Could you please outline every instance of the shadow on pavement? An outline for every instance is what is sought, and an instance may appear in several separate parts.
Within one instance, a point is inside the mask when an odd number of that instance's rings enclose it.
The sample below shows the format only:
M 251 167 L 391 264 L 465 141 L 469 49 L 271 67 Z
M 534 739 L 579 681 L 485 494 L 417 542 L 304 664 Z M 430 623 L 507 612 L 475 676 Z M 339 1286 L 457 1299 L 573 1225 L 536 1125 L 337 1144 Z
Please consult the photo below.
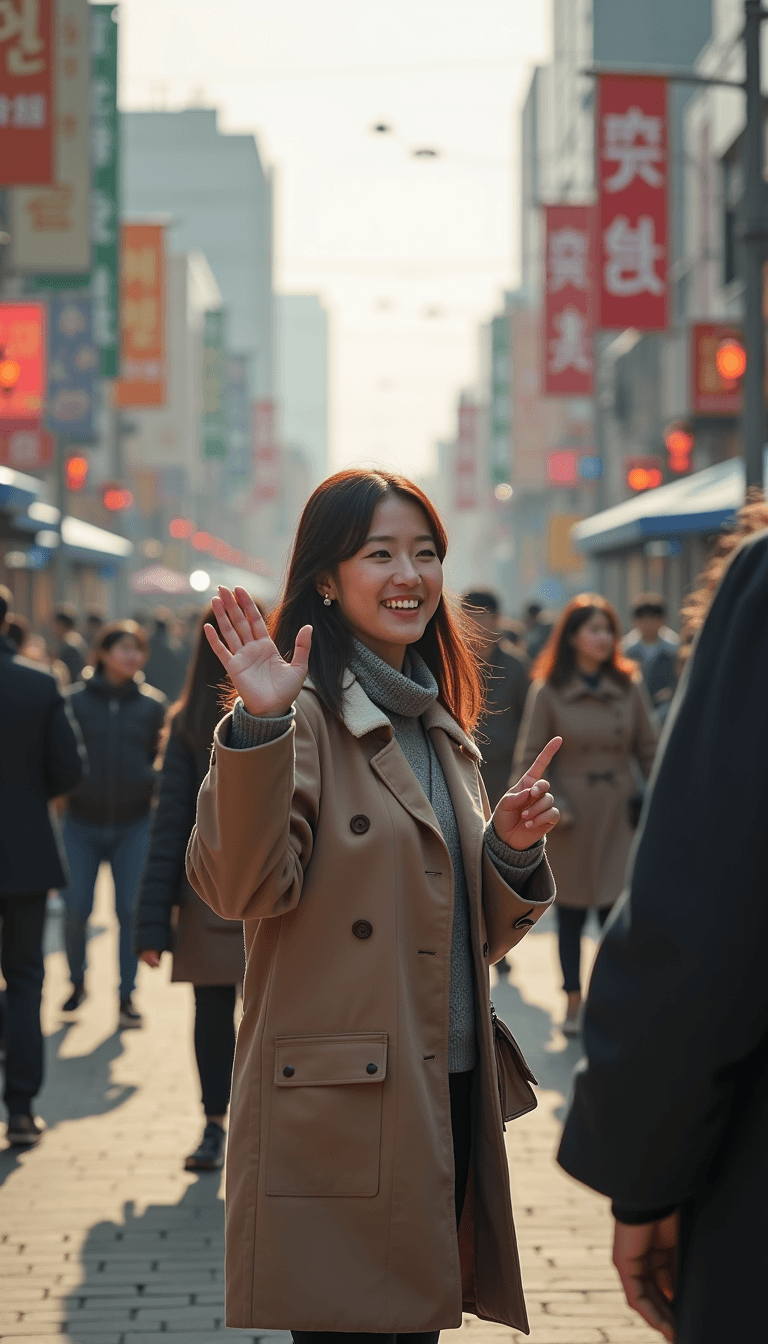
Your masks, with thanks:
M 116 1083 L 112 1080 L 112 1065 L 123 1053 L 123 1042 L 119 1032 L 113 1033 L 88 1054 L 72 1057 L 61 1057 L 61 1047 L 73 1023 L 65 1023 L 54 1033 L 46 1038 L 46 1071 L 44 1085 L 40 1095 L 39 1108 L 49 1128 L 59 1123 L 108 1113 L 125 1103 L 136 1091 L 136 1086 Z
M 101 1221 L 90 1229 L 80 1253 L 84 1279 L 64 1300 L 62 1330 L 72 1344 L 94 1344 L 94 1329 L 101 1325 L 105 1341 L 123 1336 L 133 1342 L 139 1335 L 161 1333 L 175 1340 L 192 1337 L 197 1344 L 228 1338 L 257 1339 L 264 1333 L 255 1331 L 225 1331 L 224 1322 L 224 1202 L 219 1198 L 220 1172 L 194 1177 L 178 1204 L 153 1204 L 137 1215 L 132 1200 L 123 1206 L 123 1222 Z

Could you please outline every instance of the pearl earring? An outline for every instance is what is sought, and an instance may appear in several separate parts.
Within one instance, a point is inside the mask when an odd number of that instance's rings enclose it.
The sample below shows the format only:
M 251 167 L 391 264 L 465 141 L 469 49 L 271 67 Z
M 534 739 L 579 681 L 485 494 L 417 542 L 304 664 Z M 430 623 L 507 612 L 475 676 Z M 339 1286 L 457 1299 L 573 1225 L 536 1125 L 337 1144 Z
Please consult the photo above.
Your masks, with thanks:
M 327 594 L 324 598 L 324 606 L 329 607 L 332 605 L 332 599 Z

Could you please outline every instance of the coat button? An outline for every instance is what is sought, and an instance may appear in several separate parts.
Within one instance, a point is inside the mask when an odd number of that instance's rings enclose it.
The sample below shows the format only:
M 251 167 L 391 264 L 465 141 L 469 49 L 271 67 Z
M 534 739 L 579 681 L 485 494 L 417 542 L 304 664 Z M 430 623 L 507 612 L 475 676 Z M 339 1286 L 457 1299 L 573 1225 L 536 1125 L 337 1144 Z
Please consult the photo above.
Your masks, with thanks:
M 368 920 L 357 920 L 352 927 L 352 931 L 355 937 L 362 940 L 369 938 L 373 931 L 373 926 Z
M 353 833 L 361 835 L 367 832 L 370 827 L 370 820 L 365 814 L 357 814 L 350 820 L 350 826 Z
M 366 1068 L 366 1072 L 370 1075 L 376 1074 L 378 1071 L 378 1066 L 374 1063 L 369 1063 Z
M 286 1077 L 292 1077 L 295 1072 L 294 1066 L 286 1065 L 283 1069 L 283 1075 Z

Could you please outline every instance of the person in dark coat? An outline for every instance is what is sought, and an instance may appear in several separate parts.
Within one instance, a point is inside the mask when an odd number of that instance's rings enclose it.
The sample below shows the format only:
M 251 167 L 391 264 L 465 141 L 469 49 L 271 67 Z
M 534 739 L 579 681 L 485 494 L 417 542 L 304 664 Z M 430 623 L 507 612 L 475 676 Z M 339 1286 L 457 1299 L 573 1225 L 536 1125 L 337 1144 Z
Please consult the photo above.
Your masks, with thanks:
M 462 595 L 462 606 L 477 628 L 477 652 L 484 666 L 485 676 L 485 700 L 483 714 L 477 725 L 478 740 L 483 754 L 481 772 L 492 809 L 507 790 L 517 738 L 530 684 L 526 668 L 521 658 L 502 635 L 499 612 L 499 600 L 493 592 L 486 590 L 471 590 Z
M 158 688 L 171 702 L 175 702 L 180 695 L 184 682 L 187 664 L 180 647 L 171 641 L 169 624 L 171 614 L 164 608 L 159 608 L 154 615 L 154 627 L 149 637 L 149 654 L 145 669 L 145 673 L 149 684 Z
M 151 808 L 157 776 L 155 765 L 167 704 L 164 694 L 145 682 L 141 672 L 147 657 L 147 640 L 142 628 L 132 621 L 119 621 L 105 627 L 94 646 L 92 675 L 68 689 L 68 701 L 83 735 L 89 757 L 89 774 L 71 795 L 64 827 L 64 838 L 71 874 L 70 884 L 62 894 L 65 905 L 65 937 L 72 989 L 62 1011 L 74 1012 L 85 998 L 86 928 L 93 906 L 95 885 L 101 862 L 109 861 L 114 879 L 116 911 L 120 925 L 119 956 L 120 969 L 119 1024 L 122 1028 L 141 1027 L 141 1018 L 132 1001 L 137 965 L 132 946 L 133 913 L 138 886 L 148 850 Z
M 68 792 L 78 783 L 83 771 L 85 753 L 53 675 L 17 655 L 15 644 L 0 632 L 0 924 L 3 930 L 0 963 L 6 984 L 5 1026 L 6 1048 L 4 1099 L 8 1114 L 7 1138 L 12 1145 L 31 1146 L 38 1142 L 45 1125 L 33 1114 L 32 1103 L 41 1086 L 43 1075 L 43 1040 L 39 1014 L 44 973 L 42 944 L 47 890 L 64 884 L 67 878 L 49 812 L 49 801 Z M 10 598 L 9 589 L 0 588 L 0 629 L 4 624 Z
M 764 968 L 768 940 L 768 765 L 768 530 L 749 539 L 734 555 L 702 628 L 667 721 L 627 890 L 606 931 L 592 977 L 584 1025 L 585 1067 L 577 1074 L 574 1097 L 561 1142 L 558 1162 L 574 1177 L 611 1198 L 616 1222 L 614 1257 L 629 1301 L 647 1321 L 679 1344 L 712 1344 L 761 1336 L 765 1314 L 765 1261 L 768 1242 L 768 979 Z
M 148 857 L 135 912 L 134 951 L 149 966 L 158 968 L 163 951 L 172 951 L 172 980 L 192 982 L 195 996 L 194 1043 L 206 1123 L 199 1147 L 184 1160 L 186 1170 L 213 1170 L 222 1167 L 225 1139 L 224 1123 L 229 1104 L 235 1044 L 234 1016 L 238 986 L 242 983 L 245 965 L 243 923 L 224 920 L 202 902 L 186 880 L 185 853 L 195 823 L 197 794 L 208 771 L 215 727 L 222 716 L 222 699 L 230 685 L 203 632 L 203 623 L 216 624 L 211 607 L 198 620 L 197 642 L 182 696 L 171 712 Z
M 86 661 L 88 651 L 84 641 L 76 629 L 76 617 L 74 608 L 68 604 L 57 609 L 54 613 L 52 622 L 55 639 L 54 655 L 67 669 L 71 683 L 75 683 L 79 678 Z
M 634 601 L 632 608 L 634 627 L 621 643 L 624 655 L 638 664 L 649 697 L 661 724 L 666 718 L 678 680 L 677 663 L 679 639 L 666 625 L 667 610 L 663 595 L 656 593 L 643 593 Z

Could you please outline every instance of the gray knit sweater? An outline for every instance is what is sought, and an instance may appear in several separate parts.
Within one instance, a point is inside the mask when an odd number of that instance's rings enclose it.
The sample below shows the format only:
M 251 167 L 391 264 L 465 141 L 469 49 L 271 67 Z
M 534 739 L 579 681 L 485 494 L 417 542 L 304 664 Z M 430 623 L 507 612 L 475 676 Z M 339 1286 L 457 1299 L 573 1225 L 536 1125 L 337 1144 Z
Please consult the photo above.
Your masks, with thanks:
M 464 1072 L 473 1069 L 477 1058 L 468 894 L 457 822 L 444 774 L 429 734 L 425 731 L 421 716 L 438 695 L 437 683 L 421 657 L 414 651 L 408 652 L 402 673 L 395 670 L 357 641 L 350 669 L 370 699 L 388 715 L 396 739 L 434 811 L 450 856 L 454 881 L 454 912 L 450 975 L 449 1073 Z M 492 860 L 504 879 L 518 890 L 541 863 L 544 849 L 543 841 L 524 852 L 513 851 L 498 838 L 490 822 L 486 830 L 486 841 Z M 263 744 L 281 735 L 290 725 L 292 714 L 278 719 L 255 718 L 247 713 L 239 700 L 236 705 L 229 746 L 237 749 Z

